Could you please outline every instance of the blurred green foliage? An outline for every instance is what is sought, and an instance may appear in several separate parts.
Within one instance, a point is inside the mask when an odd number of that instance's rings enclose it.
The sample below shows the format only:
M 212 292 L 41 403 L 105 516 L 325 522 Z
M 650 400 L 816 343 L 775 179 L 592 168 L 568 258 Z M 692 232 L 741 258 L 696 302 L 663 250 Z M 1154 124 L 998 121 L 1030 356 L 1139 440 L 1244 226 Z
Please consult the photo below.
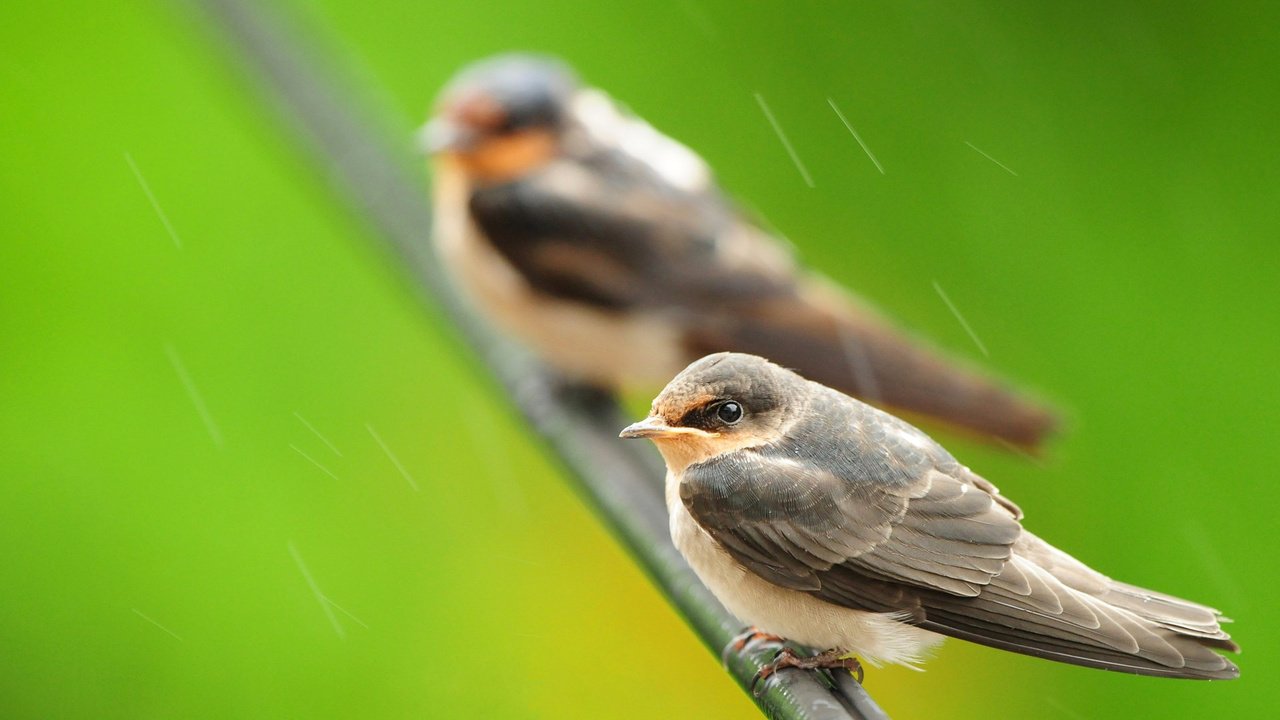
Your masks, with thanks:
M 7 587 L 0 597 L 0 713 L 7 717 L 754 717 L 754 709 L 572 494 L 447 328 L 423 314 L 364 234 L 231 70 L 201 20 L 168 3 L 15 3 L 0 8 L 0 339 L 0 561 Z M 1218 605 L 1235 618 L 1244 679 L 1210 686 L 1081 670 L 950 641 L 921 675 L 901 668 L 870 671 L 869 689 L 895 718 L 1258 715 L 1274 711 L 1277 633 L 1265 599 L 1280 591 L 1275 562 L 1277 307 L 1277 20 L 1275 4 L 977 2 L 964 5 L 700 2 L 490 4 L 322 0 L 301 9 L 326 42 L 344 48 L 406 133 L 456 67 L 491 52 L 523 48 L 557 53 L 661 128 L 707 156 L 729 189 L 793 240 L 803 258 L 943 345 L 1043 392 L 1070 413 L 1070 431 L 1038 462 L 942 436 L 957 455 L 1025 506 L 1030 528 L 1114 576 Z M 817 185 L 808 190 L 755 103 L 756 91 L 767 100 Z M 937 281 L 991 350 L 982 358 L 933 288 Z M 884 165 L 881 176 L 829 108 L 832 97 Z

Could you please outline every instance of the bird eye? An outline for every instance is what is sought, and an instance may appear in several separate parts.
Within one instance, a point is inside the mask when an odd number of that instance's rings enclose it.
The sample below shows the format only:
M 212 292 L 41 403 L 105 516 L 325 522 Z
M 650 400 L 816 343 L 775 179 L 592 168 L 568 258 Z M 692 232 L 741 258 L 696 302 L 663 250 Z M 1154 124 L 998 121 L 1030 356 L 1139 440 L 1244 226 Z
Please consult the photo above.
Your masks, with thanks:
M 716 417 L 722 422 L 728 425 L 732 425 L 737 423 L 743 418 L 743 409 L 739 403 L 732 401 L 727 401 L 718 405 L 716 409 Z

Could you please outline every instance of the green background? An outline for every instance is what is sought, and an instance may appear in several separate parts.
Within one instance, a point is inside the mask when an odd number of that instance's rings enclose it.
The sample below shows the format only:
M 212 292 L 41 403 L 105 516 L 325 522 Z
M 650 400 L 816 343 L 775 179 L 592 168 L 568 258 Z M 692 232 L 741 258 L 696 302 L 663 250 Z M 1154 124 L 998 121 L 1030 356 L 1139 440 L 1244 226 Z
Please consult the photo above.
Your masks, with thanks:
M 411 293 L 229 65 L 203 20 L 170 3 L 8 3 L 0 12 L 0 570 L 0 713 L 7 717 L 753 717 L 757 713 L 574 495 L 449 329 L 421 312 Z M 1277 239 L 1278 14 L 1275 3 L 878 2 L 855 4 L 701 2 L 489 4 L 322 0 L 301 11 L 407 134 L 454 69 L 487 53 L 516 48 L 552 52 L 711 161 L 724 185 L 788 236 L 808 262 L 948 348 L 1038 390 L 1069 414 L 1069 430 L 1037 461 L 938 434 L 959 457 L 1024 505 L 1030 528 L 1113 576 L 1214 604 L 1235 618 L 1243 680 L 1210 685 L 1088 671 L 949 641 L 922 674 L 899 668 L 869 671 L 868 688 L 895 718 L 1249 716 L 1275 713 L 1277 562 Z M 808 189 L 755 102 L 765 97 L 815 181 Z M 881 176 L 827 105 L 832 97 L 885 166 Z M 991 352 L 984 358 L 934 290 L 942 286 Z M 405 468 L 417 491 L 381 448 L 374 432 Z M 153 209 L 139 173 L 173 230 Z

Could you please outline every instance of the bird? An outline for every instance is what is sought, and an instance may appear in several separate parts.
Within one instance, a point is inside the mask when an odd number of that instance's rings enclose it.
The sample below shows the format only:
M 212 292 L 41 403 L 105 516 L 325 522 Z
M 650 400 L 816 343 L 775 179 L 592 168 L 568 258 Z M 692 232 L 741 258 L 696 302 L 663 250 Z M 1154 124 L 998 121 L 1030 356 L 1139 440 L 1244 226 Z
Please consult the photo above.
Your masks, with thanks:
M 480 313 L 520 340 L 564 376 L 593 387 L 656 389 L 689 363 L 710 352 L 731 350 L 767 355 L 829 385 L 876 404 L 935 419 L 959 429 L 1026 449 L 1037 447 L 1056 425 L 1055 412 L 896 329 L 869 305 L 824 278 L 799 267 L 786 243 L 754 222 L 719 190 L 704 159 L 617 104 L 604 91 L 582 85 L 569 67 L 552 57 L 509 53 L 465 67 L 441 91 L 433 116 L 418 135 L 432 158 L 435 244 L 447 273 Z
M 785 652 L 761 669 L 760 679 L 786 667 L 858 668 L 860 662 L 917 666 L 947 636 L 1049 660 L 1140 675 L 1211 680 L 1237 678 L 1239 668 L 1215 650 L 1240 651 L 1220 625 L 1228 620 L 1211 607 L 1110 579 L 1023 528 L 1021 509 L 924 433 L 903 420 L 757 356 L 724 352 L 700 358 L 672 379 L 653 402 L 648 417 L 621 430 L 622 438 L 649 438 L 667 464 L 665 491 L 672 541 L 704 584 L 732 614 L 762 635 L 823 650 L 812 658 Z

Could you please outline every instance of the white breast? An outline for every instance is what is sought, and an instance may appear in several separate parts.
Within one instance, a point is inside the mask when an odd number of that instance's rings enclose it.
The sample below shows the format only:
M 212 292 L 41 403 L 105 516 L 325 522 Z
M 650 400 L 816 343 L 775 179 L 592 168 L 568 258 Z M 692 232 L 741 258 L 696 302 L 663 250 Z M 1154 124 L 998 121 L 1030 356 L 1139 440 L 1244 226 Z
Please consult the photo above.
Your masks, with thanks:
M 666 497 L 673 541 L 702 581 L 730 612 L 744 623 L 818 649 L 838 648 L 853 653 L 862 661 L 874 666 L 889 663 L 913 666 L 945 638 L 939 635 L 903 623 L 892 614 L 872 613 L 846 608 L 822 601 L 808 594 L 769 583 L 737 563 L 692 517 L 679 497 L 678 482 L 668 475 Z

